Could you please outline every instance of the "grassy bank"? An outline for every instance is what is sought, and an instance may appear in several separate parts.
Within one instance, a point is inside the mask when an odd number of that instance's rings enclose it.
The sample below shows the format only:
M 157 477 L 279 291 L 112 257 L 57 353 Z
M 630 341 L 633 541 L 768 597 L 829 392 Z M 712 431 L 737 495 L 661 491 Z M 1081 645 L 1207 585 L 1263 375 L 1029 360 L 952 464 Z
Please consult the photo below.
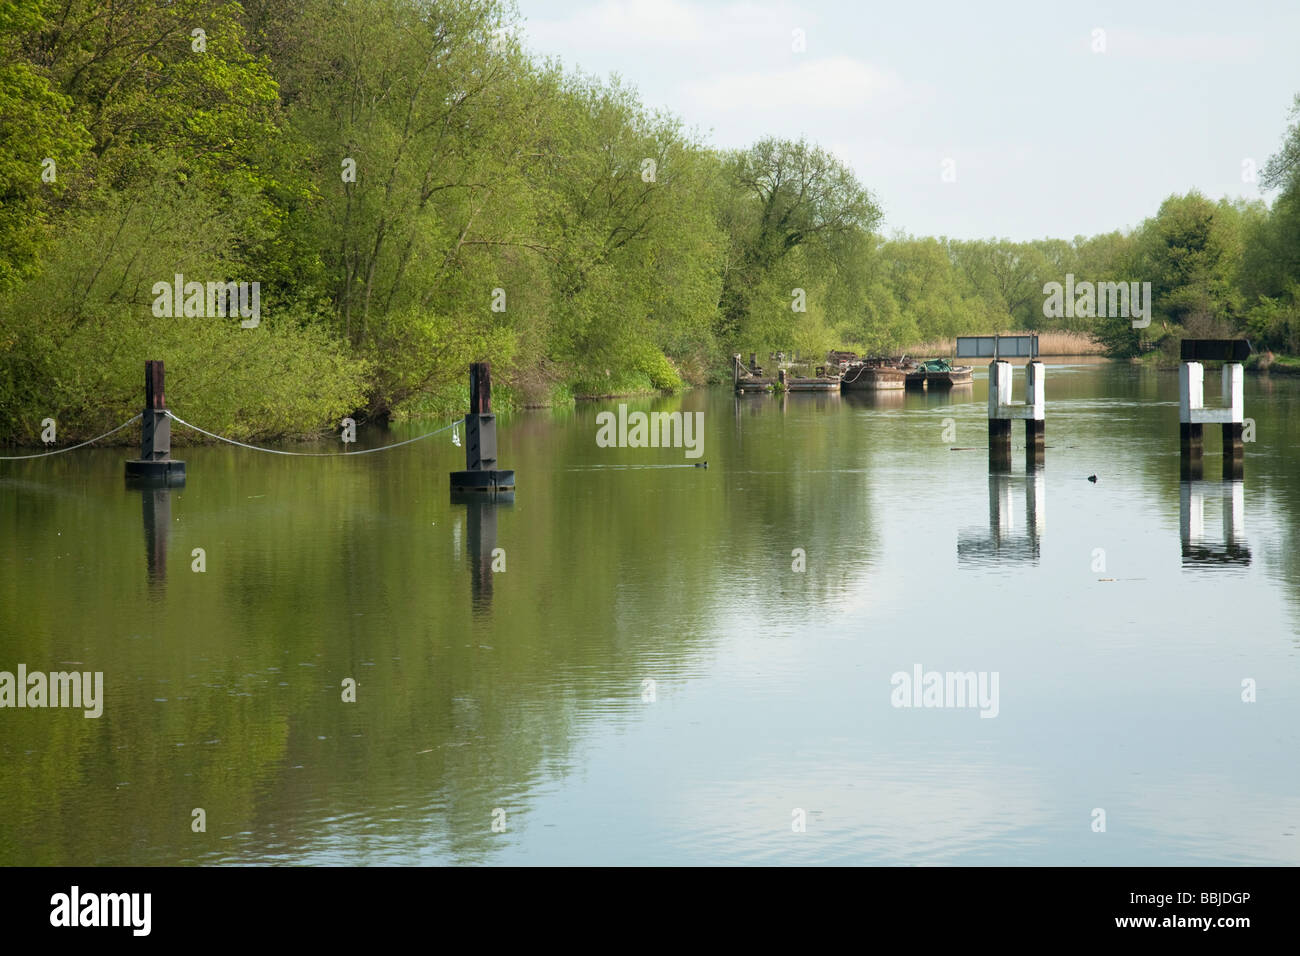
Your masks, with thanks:
M 1249 357 L 1245 364 L 1246 370 L 1259 373 L 1266 373 L 1272 375 L 1300 375 L 1300 357 L 1295 356 L 1279 355 L 1275 353 L 1266 352 L 1261 354 L 1256 354 Z

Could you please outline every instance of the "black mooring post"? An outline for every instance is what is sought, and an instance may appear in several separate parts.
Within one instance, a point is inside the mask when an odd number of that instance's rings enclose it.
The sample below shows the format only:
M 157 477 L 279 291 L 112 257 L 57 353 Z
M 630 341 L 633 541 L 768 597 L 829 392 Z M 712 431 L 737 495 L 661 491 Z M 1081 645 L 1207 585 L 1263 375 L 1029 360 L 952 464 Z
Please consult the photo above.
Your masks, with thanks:
M 1012 419 L 990 418 L 988 422 L 989 436 L 989 464 L 990 470 L 997 473 L 1011 471 Z
M 1031 470 L 1044 465 L 1045 461 L 1045 420 L 1039 419 L 1025 419 L 1026 451 L 1026 467 Z
M 1242 479 L 1244 475 L 1244 446 L 1243 441 L 1244 423 L 1222 423 L 1222 469 L 1223 479 L 1229 481 Z
M 126 460 L 125 472 L 128 482 L 139 484 L 183 485 L 185 481 L 185 462 L 171 459 L 170 446 L 170 421 L 167 415 L 165 401 L 165 375 L 164 362 L 160 360 L 145 361 L 145 401 L 141 416 L 141 457 L 137 460 Z
M 497 470 L 496 417 L 491 412 L 491 392 L 490 363 L 482 362 L 470 365 L 470 411 L 465 417 L 466 444 L 466 470 L 451 473 L 451 488 L 454 496 L 458 492 L 477 492 L 495 494 L 514 491 L 514 471 Z

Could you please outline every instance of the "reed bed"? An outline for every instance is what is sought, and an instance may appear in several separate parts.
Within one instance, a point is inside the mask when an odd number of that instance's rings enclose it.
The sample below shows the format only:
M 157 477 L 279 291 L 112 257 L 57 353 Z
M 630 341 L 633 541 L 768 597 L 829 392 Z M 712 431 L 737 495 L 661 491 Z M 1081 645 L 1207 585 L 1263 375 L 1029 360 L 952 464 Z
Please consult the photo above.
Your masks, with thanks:
M 1058 331 L 1039 332 L 1039 356 L 1062 356 L 1101 355 L 1105 350 L 1087 334 L 1076 332 Z M 948 338 L 910 345 L 899 352 L 917 358 L 942 357 L 953 357 L 956 347 L 954 338 Z M 1022 331 L 1006 331 L 998 334 L 1007 335 L 1018 335 L 1029 334 Z

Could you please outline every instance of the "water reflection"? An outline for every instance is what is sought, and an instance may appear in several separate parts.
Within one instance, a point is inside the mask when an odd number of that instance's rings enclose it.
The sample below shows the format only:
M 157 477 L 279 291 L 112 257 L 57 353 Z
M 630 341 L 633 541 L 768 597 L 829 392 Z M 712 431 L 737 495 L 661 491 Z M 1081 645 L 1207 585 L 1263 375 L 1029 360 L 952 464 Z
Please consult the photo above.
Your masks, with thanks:
M 1180 481 L 1180 533 L 1183 567 L 1250 566 L 1251 553 L 1245 539 L 1244 520 L 1244 482 L 1239 480 L 1225 481 L 1218 483 L 1201 480 Z M 1205 498 L 1214 494 L 1216 483 L 1221 497 L 1221 543 L 1207 543 L 1205 532 Z
M 158 593 L 165 591 L 167 568 L 167 553 L 168 539 L 171 522 L 171 491 L 165 487 L 141 487 L 139 491 L 146 551 L 147 575 L 151 592 Z
M 464 505 L 466 510 L 467 546 L 470 561 L 471 605 L 475 613 L 483 613 L 491 609 L 493 594 L 494 562 L 500 571 L 506 571 L 506 556 L 503 550 L 498 553 L 497 536 L 497 522 L 498 508 L 511 508 L 514 498 L 513 491 L 490 496 L 479 493 L 457 493 L 453 490 L 452 505 Z
M 899 408 L 904 407 L 907 401 L 907 394 L 905 389 L 884 389 L 872 391 L 866 391 L 852 390 L 843 392 L 841 396 L 844 402 L 851 407 L 862 408 Z
M 911 396 L 914 402 L 920 398 L 923 407 L 936 407 L 961 404 L 973 401 L 974 391 L 974 382 L 955 384 L 949 388 L 926 389 L 919 391 L 912 391 Z
M 959 531 L 957 549 L 959 566 L 974 567 L 1007 564 L 1037 564 L 1040 556 L 1040 538 L 1045 530 L 1045 472 L 1039 470 L 1023 477 L 994 473 L 989 475 L 989 532 L 971 530 Z M 1024 508 L 1016 507 L 1017 485 L 1023 485 Z
M 1300 381 L 1277 381 L 1275 398 L 1248 393 L 1265 444 L 1252 457 L 1252 489 L 1269 491 L 1267 508 L 1252 501 L 1251 550 L 1275 541 L 1267 559 L 1228 571 L 1183 569 L 1173 548 L 1179 458 L 1166 446 L 1177 421 L 1176 378 L 1133 366 L 1099 366 L 1054 378 L 1053 532 L 1047 540 L 1042 478 L 986 474 L 984 400 L 932 409 L 941 396 L 847 394 L 834 407 L 808 395 L 740 397 L 722 388 L 670 400 L 705 412 L 707 470 L 690 467 L 679 449 L 605 450 L 594 443 L 596 404 L 518 414 L 501 431 L 501 457 L 529 477 L 526 501 L 503 517 L 501 500 L 429 498 L 430 474 L 464 465 L 451 441 L 352 460 L 313 463 L 210 447 L 188 453 L 205 480 L 197 491 L 123 496 L 118 448 L 0 466 L 0 624 L 10 664 L 107 670 L 102 719 L 23 709 L 0 718 L 0 864 L 603 864 L 884 863 L 1178 865 L 1300 862 L 1294 831 L 1300 782 L 1290 730 L 1300 723 L 1294 660 L 1300 626 Z M 994 721 L 967 710 L 892 708 L 890 674 L 918 662 L 935 670 L 1001 670 L 1004 709 Z M 1187 547 L 1246 543 L 1234 488 L 1187 488 Z M 1237 674 L 1276 683 L 1267 711 L 1241 704 Z M 1127 825 L 1103 840 L 1089 829 L 1087 810 L 1099 804 Z M 1170 743 L 1190 722 L 1204 738 L 1195 767 Z M 186 826 L 199 801 L 228 838 L 207 840 Z M 1012 588 L 1015 616 L 1050 622 L 1053 635 L 1001 625 Z M 1084 725 L 1123 747 L 1061 748 Z M 938 595 L 960 626 L 917 626 Z M 187 570 L 194 545 L 223 553 L 201 576 Z M 1089 551 L 1103 545 L 1114 566 L 1089 574 Z M 791 809 L 808 810 L 808 832 L 791 841 Z M 342 704 L 340 680 L 358 677 L 359 704 Z M 1211 574 L 1217 591 L 1208 603 L 1187 590 Z M 142 522 L 156 598 L 138 560 Z M 177 546 L 178 574 L 162 585 L 170 545 Z M 497 548 L 508 552 L 508 575 L 491 572 Z M 793 572 L 793 548 L 806 549 L 806 572 Z M 496 807 L 509 813 L 506 832 L 492 831 Z M 942 440 L 940 422 L 951 414 L 958 437 Z M 657 680 L 657 701 L 645 701 L 645 679 Z M 1263 768 L 1239 787 L 1242 765 Z
M 819 412 L 830 412 L 835 410 L 841 399 L 841 393 L 837 391 L 813 390 L 804 391 L 798 390 L 780 393 L 782 412 L 786 411 L 792 403 L 797 407 L 803 409 L 814 409 Z

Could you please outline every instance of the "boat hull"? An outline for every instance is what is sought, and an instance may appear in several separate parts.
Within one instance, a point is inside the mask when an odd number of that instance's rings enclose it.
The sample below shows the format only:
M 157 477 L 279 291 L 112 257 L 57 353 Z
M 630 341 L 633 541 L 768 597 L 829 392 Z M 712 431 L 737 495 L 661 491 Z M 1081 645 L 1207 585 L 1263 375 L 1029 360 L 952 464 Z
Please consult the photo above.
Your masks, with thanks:
M 932 372 L 926 372 L 926 383 L 929 388 L 950 388 L 962 385 L 973 384 L 973 371 L 969 369 L 957 368 L 950 371 Z
M 872 391 L 902 389 L 906 386 L 907 372 L 902 369 L 888 366 L 870 367 L 861 366 L 847 370 L 841 380 L 843 391 Z
M 906 382 L 907 389 L 947 389 L 973 383 L 973 368 L 964 366 L 958 366 L 947 370 L 937 370 L 918 368 L 908 372 Z
M 799 391 L 836 392 L 841 389 L 841 383 L 839 379 L 820 378 L 800 379 L 796 378 L 787 380 L 787 389 L 792 392 Z

